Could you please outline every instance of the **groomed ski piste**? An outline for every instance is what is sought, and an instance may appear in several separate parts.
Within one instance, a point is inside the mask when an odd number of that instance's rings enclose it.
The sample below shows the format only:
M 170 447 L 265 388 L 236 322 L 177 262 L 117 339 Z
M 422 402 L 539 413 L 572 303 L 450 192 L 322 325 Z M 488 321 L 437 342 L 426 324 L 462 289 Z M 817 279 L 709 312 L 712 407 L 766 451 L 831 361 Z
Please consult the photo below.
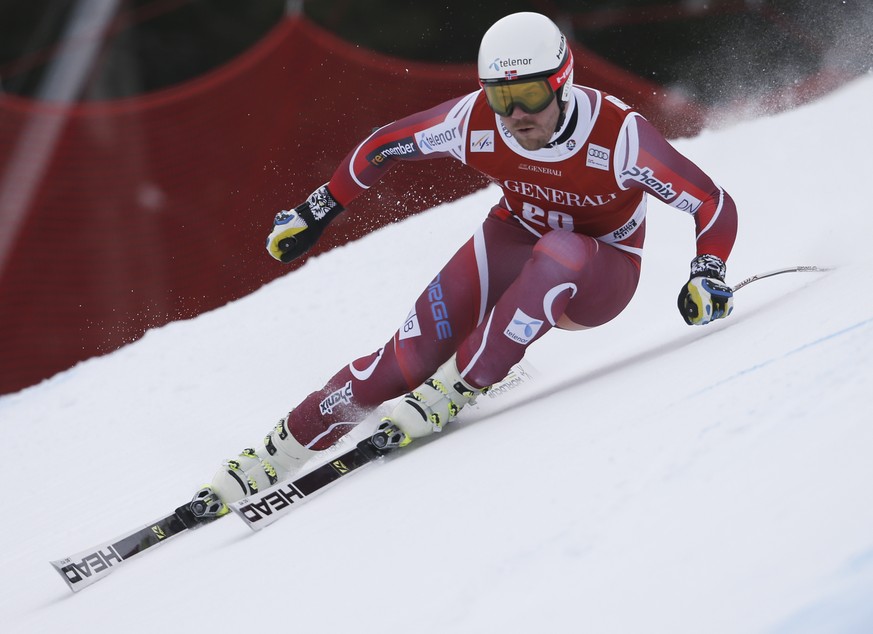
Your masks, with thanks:
M 232 516 L 131 561 L 96 585 L 73 595 L 49 564 L 167 514 L 209 478 L 222 459 L 258 441 L 285 412 L 343 364 L 382 345 L 406 316 L 417 293 L 482 219 L 497 195 L 492 188 L 422 214 L 317 258 L 241 300 L 193 319 L 150 331 L 143 339 L 0 400 L 4 510 L 0 528 L 0 628 L 11 633 L 263 631 L 400 633 L 585 632 L 596 634 L 866 634 L 873 631 L 873 333 L 871 174 L 873 77 L 867 76 L 814 103 L 777 115 L 722 125 L 676 144 L 733 194 L 740 210 L 740 235 L 728 268 L 728 283 L 787 265 L 836 266 L 831 273 L 793 273 L 758 281 L 737 292 L 734 315 L 721 323 L 699 328 L 684 325 L 674 305 L 693 253 L 693 226 L 686 215 L 651 200 L 643 281 L 627 312 L 595 331 L 549 333 L 527 356 L 537 380 L 464 414 L 440 436 L 366 467 L 266 529 L 254 533 Z M 264 210 L 265 232 L 274 210 Z

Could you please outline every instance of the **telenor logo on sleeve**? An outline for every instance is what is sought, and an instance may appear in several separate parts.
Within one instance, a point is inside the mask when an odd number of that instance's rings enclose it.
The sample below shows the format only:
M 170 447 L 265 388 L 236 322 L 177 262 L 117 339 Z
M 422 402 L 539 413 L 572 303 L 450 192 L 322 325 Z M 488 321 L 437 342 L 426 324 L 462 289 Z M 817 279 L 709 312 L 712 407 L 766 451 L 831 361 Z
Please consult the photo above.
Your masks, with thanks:
M 414 138 L 422 154 L 428 154 L 443 151 L 448 151 L 461 145 L 460 136 L 456 124 L 452 123 L 442 123 L 425 130 L 415 133 Z

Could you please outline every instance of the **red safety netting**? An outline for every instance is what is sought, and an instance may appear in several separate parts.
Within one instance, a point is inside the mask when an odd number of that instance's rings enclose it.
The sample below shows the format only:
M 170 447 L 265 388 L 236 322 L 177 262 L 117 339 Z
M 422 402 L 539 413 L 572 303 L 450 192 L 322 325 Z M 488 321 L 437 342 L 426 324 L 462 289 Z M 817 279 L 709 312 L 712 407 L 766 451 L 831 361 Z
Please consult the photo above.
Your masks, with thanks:
M 21 389 L 89 357 L 110 351 L 171 320 L 190 317 L 245 295 L 290 269 L 268 258 L 263 247 L 275 211 L 295 205 L 329 177 L 345 153 L 376 126 L 477 88 L 474 65 L 427 64 L 390 58 L 345 43 L 299 16 L 281 22 L 257 45 L 227 65 L 182 85 L 134 98 L 69 106 L 47 104 L 6 95 L 0 97 L 0 177 L 5 191 L 0 196 L 0 308 L 0 394 Z M 367 193 L 326 234 L 318 249 L 324 250 L 406 216 L 469 193 L 486 184 L 483 178 L 451 160 L 399 166 L 380 183 L 378 194 Z M 670 136 L 696 133 L 702 120 L 701 109 L 600 59 L 576 45 L 576 81 L 611 91 L 637 106 Z

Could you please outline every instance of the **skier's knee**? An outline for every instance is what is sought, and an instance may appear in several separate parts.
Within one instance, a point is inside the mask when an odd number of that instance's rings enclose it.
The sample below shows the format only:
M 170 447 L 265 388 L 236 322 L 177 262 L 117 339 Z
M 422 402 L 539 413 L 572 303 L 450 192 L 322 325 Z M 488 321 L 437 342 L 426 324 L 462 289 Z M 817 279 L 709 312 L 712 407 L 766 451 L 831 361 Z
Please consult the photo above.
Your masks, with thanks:
M 558 263 L 563 267 L 575 272 L 582 270 L 598 248 L 597 242 L 592 238 L 567 231 L 554 230 L 548 233 L 539 240 L 534 248 L 534 260 L 545 258 Z

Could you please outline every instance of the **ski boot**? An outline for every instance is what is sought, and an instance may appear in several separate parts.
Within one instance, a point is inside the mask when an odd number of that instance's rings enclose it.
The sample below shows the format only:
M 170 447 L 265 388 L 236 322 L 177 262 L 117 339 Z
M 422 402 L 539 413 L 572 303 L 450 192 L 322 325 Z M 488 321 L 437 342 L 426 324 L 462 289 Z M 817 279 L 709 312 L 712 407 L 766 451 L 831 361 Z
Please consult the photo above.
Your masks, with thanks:
M 211 482 L 211 489 L 226 505 L 253 494 L 293 475 L 313 456 L 318 453 L 303 446 L 294 438 L 287 426 L 288 416 L 285 416 L 265 438 L 262 445 L 258 449 L 246 448 L 234 459 L 225 461 Z
M 449 422 L 455 418 L 464 406 L 475 401 L 478 396 L 486 392 L 488 388 L 475 388 L 466 383 L 461 377 L 456 365 L 454 355 L 416 390 L 405 395 L 389 416 L 383 419 L 383 424 L 395 426 L 405 437 L 399 441 L 401 447 L 409 444 L 412 440 L 438 432 Z

